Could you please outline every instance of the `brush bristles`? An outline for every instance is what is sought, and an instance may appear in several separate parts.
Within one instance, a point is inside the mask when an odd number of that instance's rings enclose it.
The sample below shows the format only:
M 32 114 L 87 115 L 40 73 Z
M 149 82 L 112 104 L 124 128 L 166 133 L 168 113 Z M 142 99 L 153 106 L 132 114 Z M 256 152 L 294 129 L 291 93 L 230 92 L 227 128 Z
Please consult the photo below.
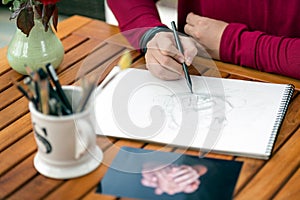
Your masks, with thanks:
M 118 65 L 122 71 L 123 70 L 129 68 L 132 62 L 132 58 L 130 52 L 128 51 L 126 51 L 122 56 L 119 61 L 118 64 Z

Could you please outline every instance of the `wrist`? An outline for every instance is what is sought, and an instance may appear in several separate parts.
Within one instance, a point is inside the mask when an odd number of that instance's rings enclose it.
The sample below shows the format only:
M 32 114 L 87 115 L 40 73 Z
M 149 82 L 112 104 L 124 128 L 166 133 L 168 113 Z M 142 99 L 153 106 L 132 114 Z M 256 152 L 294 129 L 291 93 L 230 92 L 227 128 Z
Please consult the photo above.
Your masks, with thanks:
M 147 49 L 147 43 L 154 37 L 156 33 L 161 32 L 173 32 L 170 29 L 164 26 L 156 26 L 158 27 L 154 27 L 145 32 L 143 36 L 141 38 L 139 43 L 140 49 L 142 53 L 146 53 Z

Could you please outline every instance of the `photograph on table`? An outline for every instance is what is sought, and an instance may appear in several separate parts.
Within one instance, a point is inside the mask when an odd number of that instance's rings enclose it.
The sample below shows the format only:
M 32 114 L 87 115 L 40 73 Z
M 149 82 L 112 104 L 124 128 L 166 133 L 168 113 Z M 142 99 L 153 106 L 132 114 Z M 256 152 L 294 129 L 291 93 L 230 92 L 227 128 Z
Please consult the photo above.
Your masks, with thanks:
M 183 199 L 232 199 L 234 189 L 242 166 L 242 162 L 209 158 L 200 158 L 196 156 L 187 155 L 170 152 L 155 151 L 128 147 L 122 147 L 109 168 L 104 177 L 99 184 L 96 192 L 119 197 L 125 197 L 143 199 Z

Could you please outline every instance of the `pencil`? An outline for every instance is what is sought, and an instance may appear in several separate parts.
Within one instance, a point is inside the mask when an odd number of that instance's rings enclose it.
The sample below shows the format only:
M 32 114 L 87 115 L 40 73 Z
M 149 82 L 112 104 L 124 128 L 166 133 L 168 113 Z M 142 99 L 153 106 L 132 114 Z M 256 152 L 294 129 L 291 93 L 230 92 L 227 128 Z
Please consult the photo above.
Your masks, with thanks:
M 61 100 L 58 95 L 56 91 L 52 88 L 50 84 L 49 85 L 49 94 L 50 98 L 54 98 L 56 100 L 56 104 L 60 104 L 60 106 L 56 108 L 59 108 L 62 113 L 62 114 L 67 115 L 71 115 L 72 113 L 65 105 Z
M 177 47 L 180 53 L 184 55 L 184 53 L 181 42 L 180 41 L 177 31 L 176 26 L 174 21 L 171 22 L 171 23 L 174 36 Z M 193 93 L 192 84 L 192 83 L 189 72 L 188 73 L 188 68 L 185 62 L 183 62 L 182 65 L 183 69 L 187 84 L 189 88 L 191 93 Z
M 32 80 L 34 81 L 34 85 L 35 95 L 36 106 L 38 110 L 41 110 L 40 99 L 40 95 L 39 82 L 39 78 L 40 80 L 38 73 L 35 72 L 33 75 L 33 76 Z
M 48 89 L 49 97 L 51 98 L 55 98 L 57 102 L 57 104 L 61 104 L 60 107 L 61 111 L 62 109 L 63 114 L 68 115 L 72 114 L 72 111 L 68 108 L 67 107 L 65 103 L 64 103 L 56 90 L 54 90 L 49 81 L 47 81 L 48 83 Z M 49 75 L 51 79 L 51 77 L 49 73 L 47 74 L 42 68 L 38 69 L 38 72 L 41 78 L 42 77 L 48 78 L 48 74 Z
M 57 93 L 62 102 L 63 102 L 68 109 L 72 112 L 72 107 L 69 102 L 62 88 L 56 73 L 54 68 L 53 67 L 49 62 L 46 66 L 47 71 L 56 88 Z

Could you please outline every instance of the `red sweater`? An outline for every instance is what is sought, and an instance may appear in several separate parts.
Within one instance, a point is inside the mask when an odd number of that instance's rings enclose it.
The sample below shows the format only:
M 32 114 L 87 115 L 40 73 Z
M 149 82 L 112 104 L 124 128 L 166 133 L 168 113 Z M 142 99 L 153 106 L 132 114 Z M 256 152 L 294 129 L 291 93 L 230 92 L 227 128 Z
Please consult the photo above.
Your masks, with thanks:
M 182 32 L 187 14 L 190 12 L 203 16 L 224 21 L 229 23 L 222 36 L 220 47 L 220 57 L 222 61 L 250 67 L 263 71 L 280 74 L 300 79 L 300 0 L 275 0 L 277 1 L 264 0 L 178 0 L 178 28 Z M 135 28 L 160 26 L 163 25 L 160 21 L 155 5 L 155 0 L 107 0 L 108 4 L 118 20 L 121 31 L 131 30 Z M 138 47 L 139 39 L 147 29 L 143 29 L 134 34 L 126 35 L 133 46 Z

